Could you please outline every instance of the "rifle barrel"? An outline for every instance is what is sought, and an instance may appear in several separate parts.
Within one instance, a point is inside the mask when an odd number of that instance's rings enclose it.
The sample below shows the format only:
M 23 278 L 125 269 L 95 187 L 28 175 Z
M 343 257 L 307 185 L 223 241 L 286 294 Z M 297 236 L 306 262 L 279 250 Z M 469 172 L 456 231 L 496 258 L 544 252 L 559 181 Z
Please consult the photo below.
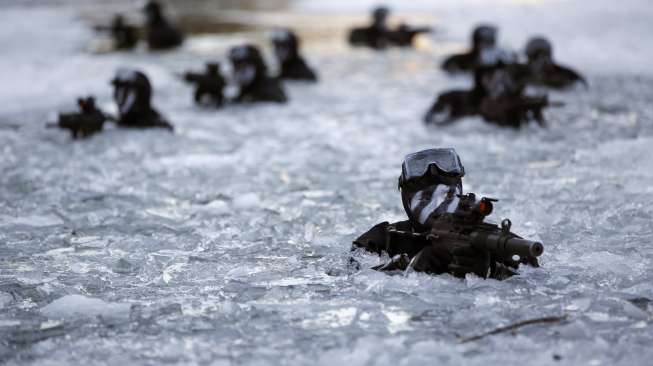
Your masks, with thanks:
M 540 242 L 532 241 L 515 237 L 507 237 L 504 235 L 491 234 L 483 235 L 475 232 L 472 236 L 474 245 L 478 246 L 481 249 L 486 250 L 502 257 L 510 258 L 515 255 L 517 255 L 522 258 L 529 257 L 537 257 L 543 254 L 544 248 Z

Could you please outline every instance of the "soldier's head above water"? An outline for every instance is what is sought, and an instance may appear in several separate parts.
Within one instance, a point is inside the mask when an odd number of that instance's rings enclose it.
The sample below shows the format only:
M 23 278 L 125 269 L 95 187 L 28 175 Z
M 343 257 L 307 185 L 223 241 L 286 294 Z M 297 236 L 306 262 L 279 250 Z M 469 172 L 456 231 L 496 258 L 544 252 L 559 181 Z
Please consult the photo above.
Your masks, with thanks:
M 399 178 L 398 186 L 401 192 L 403 206 L 410 220 L 414 225 L 423 226 L 431 216 L 454 211 L 457 200 L 457 195 L 462 194 L 462 178 L 465 173 L 464 168 L 455 150 L 451 148 L 444 148 L 440 149 L 429 149 L 407 155 L 402 164 L 402 172 Z
M 259 49 L 255 46 L 247 44 L 245 45 L 237 46 L 230 49 L 228 57 L 233 69 L 233 77 L 237 84 L 240 90 L 238 96 L 232 101 L 237 102 L 272 102 L 283 103 L 287 101 L 286 95 L 278 79 L 267 76 L 267 68 Z
M 288 29 L 277 29 L 272 32 L 270 37 L 274 48 L 275 55 L 281 62 L 292 59 L 299 56 L 299 42 L 298 38 L 294 32 Z
M 247 44 L 239 46 L 233 47 L 229 50 L 228 58 L 232 65 L 235 79 L 239 85 L 244 86 L 251 84 L 258 78 L 265 76 L 267 73 L 267 67 L 258 48 L 253 45 Z
M 120 69 L 110 83 L 114 86 L 114 99 L 118 107 L 119 116 L 117 122 L 119 126 L 126 127 L 146 128 L 149 127 L 160 127 L 172 130 L 172 126 L 151 106 L 152 89 L 151 84 L 147 76 L 141 71 L 129 69 Z
M 553 62 L 553 51 L 551 43 L 547 39 L 543 37 L 532 37 L 527 43 L 525 48 L 525 52 L 527 59 L 529 63 L 536 62 Z
M 279 66 L 279 72 L 278 77 L 283 79 L 317 81 L 317 74 L 308 66 L 301 55 L 299 50 L 300 42 L 299 38 L 292 30 L 286 29 L 276 29 L 271 33 L 270 37 Z
M 389 8 L 385 6 L 377 6 L 379 7 L 375 7 L 372 11 L 372 18 L 373 24 L 381 26 L 385 25 L 390 12 Z
M 487 48 L 491 48 L 496 46 L 497 30 L 495 26 L 487 24 L 483 24 L 474 28 L 472 35 L 472 48 L 475 50 L 479 50 Z
M 162 6 L 156 1 L 150 0 L 144 5 L 143 10 L 147 23 L 151 24 L 159 22 L 163 20 L 164 18 L 162 10 Z
M 183 40 L 183 35 L 181 30 L 169 23 L 163 14 L 161 5 L 155 1 L 149 1 L 143 9 L 146 20 L 147 38 L 148 45 L 150 49 L 161 50 L 173 48 L 182 44 Z
M 563 88 L 568 87 L 576 83 L 581 83 L 587 87 L 587 83 L 583 77 L 577 72 L 567 67 L 559 65 L 555 62 L 553 55 L 553 46 L 549 40 L 541 36 L 532 37 L 527 43 L 524 52 L 527 58 L 527 64 L 530 74 L 530 78 L 529 82 L 536 85 L 541 85 L 556 88 Z

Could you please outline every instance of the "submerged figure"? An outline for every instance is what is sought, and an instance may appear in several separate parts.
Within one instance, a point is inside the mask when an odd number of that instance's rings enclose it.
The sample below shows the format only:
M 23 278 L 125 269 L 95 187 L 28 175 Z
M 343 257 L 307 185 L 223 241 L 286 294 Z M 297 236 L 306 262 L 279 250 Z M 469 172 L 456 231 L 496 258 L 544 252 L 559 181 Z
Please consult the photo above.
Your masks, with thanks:
M 153 108 L 151 104 L 152 88 L 149 80 L 145 74 L 139 71 L 133 70 L 120 70 L 112 81 L 114 88 L 114 99 L 118 107 L 118 112 L 117 125 L 121 127 L 141 128 L 158 127 L 173 130 L 173 126 Z
M 110 26 L 100 26 L 96 27 L 96 30 L 101 31 L 106 31 L 110 32 L 113 42 L 113 48 L 123 50 L 132 49 L 136 46 L 138 39 L 136 28 L 126 23 L 123 16 L 117 13 L 114 17 Z
M 220 73 L 218 63 L 206 63 L 206 71 L 203 73 L 196 73 L 188 72 L 184 74 L 184 78 L 187 82 L 195 84 L 196 90 L 195 88 L 194 99 L 197 104 L 208 103 L 218 106 L 222 105 L 224 100 L 223 93 L 223 89 L 225 85 L 224 79 Z
M 84 138 L 88 137 L 95 133 L 102 131 L 103 125 L 107 118 L 107 116 L 100 110 L 96 107 L 94 97 L 90 96 L 85 98 L 78 98 L 77 102 L 80 111 L 76 113 L 63 113 L 59 114 L 57 123 L 55 124 L 48 125 L 48 127 L 57 127 L 70 130 L 72 137 L 75 139 L 79 137 Z
M 451 123 L 462 117 L 480 115 L 487 121 L 501 126 L 520 127 L 533 119 L 543 126 L 545 121 L 541 110 L 549 104 L 546 96 L 529 96 L 524 93 L 528 76 L 528 72 L 524 67 L 513 62 L 510 57 L 499 50 L 493 49 L 486 49 L 479 54 L 479 60 L 474 70 L 474 87 L 470 90 L 456 90 L 445 92 L 439 95 L 424 117 L 424 122 L 440 125 Z
M 413 27 L 402 23 L 396 30 L 390 29 L 387 25 L 387 20 L 389 13 L 389 8 L 381 6 L 374 9 L 372 13 L 372 24 L 366 27 L 356 28 L 352 29 L 349 35 L 349 43 L 354 46 L 365 46 L 377 49 L 383 49 L 390 46 L 406 47 L 411 46 L 416 35 L 422 33 L 426 33 L 432 30 L 428 27 Z
M 536 37 L 529 40 L 525 48 L 525 52 L 527 57 L 527 65 L 529 72 L 529 83 L 554 88 L 565 88 L 577 83 L 581 83 L 587 87 L 587 84 L 584 78 L 572 69 L 556 64 L 553 58 L 553 52 L 551 43 L 546 39 L 542 37 Z
M 444 60 L 442 65 L 442 69 L 450 73 L 465 72 L 469 72 L 473 71 L 480 61 L 480 58 L 483 51 L 496 48 L 497 28 L 491 25 L 480 25 L 475 28 L 472 33 L 472 47 L 468 52 L 461 54 L 453 55 Z
M 510 220 L 504 220 L 501 227 L 484 222 L 484 218 L 491 213 L 493 199 L 483 198 L 478 202 L 473 194 L 463 195 L 462 178 L 466 174 L 459 158 L 454 149 L 430 149 L 407 155 L 403 163 L 399 184 L 403 205 L 409 220 L 392 223 L 384 222 L 376 225 L 353 242 L 353 248 L 360 248 L 379 254 L 385 253 L 391 257 L 391 261 L 373 268 L 378 270 L 391 271 L 411 268 L 416 271 L 434 274 L 450 273 L 460 277 L 472 272 L 480 277 L 502 279 L 513 275 L 520 264 L 538 265 L 537 256 L 542 254 L 543 248 L 540 243 L 527 241 L 510 232 Z
M 234 102 L 270 102 L 285 103 L 287 98 L 279 79 L 267 76 L 267 68 L 259 51 L 255 46 L 249 45 L 244 45 L 231 48 L 229 55 L 229 59 L 233 66 L 234 78 L 239 87 L 239 94 L 234 98 Z
M 274 47 L 274 51 L 280 67 L 279 78 L 283 79 L 300 80 L 316 81 L 317 77 L 315 73 L 306 63 L 300 54 L 299 49 L 299 39 L 292 31 L 285 29 L 280 29 L 272 33 L 272 42 Z
M 163 14 L 160 4 L 155 1 L 149 1 L 145 7 L 144 11 L 146 18 L 147 41 L 150 49 L 157 50 L 169 49 L 180 46 L 183 41 L 183 37 L 182 32 L 168 21 Z

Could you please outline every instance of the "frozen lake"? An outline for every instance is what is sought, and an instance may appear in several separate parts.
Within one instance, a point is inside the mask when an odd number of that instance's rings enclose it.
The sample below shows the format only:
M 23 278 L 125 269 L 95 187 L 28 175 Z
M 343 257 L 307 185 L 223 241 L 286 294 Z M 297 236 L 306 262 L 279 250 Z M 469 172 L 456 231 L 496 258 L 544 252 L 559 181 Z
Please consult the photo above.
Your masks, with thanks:
M 311 364 L 376 365 L 479 365 L 527 363 L 531 365 L 648 365 L 653 357 L 653 94 L 653 72 L 650 67 L 653 6 L 645 0 L 614 2 L 555 1 L 458 1 L 394 3 L 401 15 L 437 26 L 438 32 L 420 41 L 418 49 L 378 53 L 346 47 L 342 37 L 347 26 L 361 23 L 371 2 L 301 1 L 282 11 L 235 12 L 231 15 L 271 25 L 297 25 L 307 38 L 303 53 L 320 74 L 320 84 L 286 84 L 289 105 L 230 106 L 219 110 L 198 108 L 192 104 L 192 91 L 176 74 L 188 69 L 201 69 L 206 60 L 223 60 L 227 47 L 245 41 L 264 42 L 264 34 L 257 31 L 218 35 L 195 35 L 177 52 L 89 53 L 94 36 L 87 21 L 103 9 L 87 5 L 81 13 L 67 2 L 57 5 L 0 3 L 0 81 L 0 320 L 0 363 L 11 365 Z M 364 270 L 348 269 L 350 242 L 374 224 L 404 217 L 396 184 L 403 155 L 427 147 L 455 147 L 466 169 L 465 190 L 499 198 L 491 222 L 510 217 L 515 233 L 545 243 L 541 269 L 522 269 L 521 275 L 502 282 L 416 274 L 390 276 L 367 269 L 381 260 L 373 255 L 356 255 Z M 450 78 L 436 68 L 444 54 L 464 48 L 470 27 L 481 20 L 498 22 L 502 44 L 520 49 L 531 34 L 546 34 L 552 39 L 558 60 L 585 73 L 591 88 L 550 94 L 565 106 L 546 110 L 549 128 L 530 127 L 521 131 L 501 130 L 472 117 L 445 129 L 425 128 L 420 119 L 439 91 L 470 85 L 465 77 Z M 94 93 L 103 109 L 114 111 L 109 80 L 122 65 L 144 70 L 155 86 L 154 104 L 175 126 L 176 132 L 109 130 L 84 141 L 71 141 L 68 132 L 43 128 L 56 111 L 73 109 L 75 97 Z M 566 322 L 534 325 L 464 344 L 459 340 L 525 319 L 568 315 Z

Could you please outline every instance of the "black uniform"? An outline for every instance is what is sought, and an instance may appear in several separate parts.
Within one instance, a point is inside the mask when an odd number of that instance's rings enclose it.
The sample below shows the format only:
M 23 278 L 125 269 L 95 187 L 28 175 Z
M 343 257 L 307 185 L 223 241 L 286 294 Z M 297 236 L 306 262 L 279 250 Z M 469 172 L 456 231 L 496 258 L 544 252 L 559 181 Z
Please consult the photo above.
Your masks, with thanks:
M 195 84 L 195 88 L 194 99 L 197 104 L 208 103 L 218 106 L 222 105 L 224 100 L 223 93 L 223 89 L 225 85 L 224 79 L 219 71 L 219 63 L 207 63 L 205 73 L 196 73 L 188 72 L 184 74 L 184 79 L 188 82 Z
M 114 99 L 118 107 L 118 118 L 117 125 L 121 127 L 143 128 L 154 127 L 165 128 L 171 130 L 173 129 L 172 125 L 152 107 L 151 102 L 152 89 L 149 80 L 146 75 L 139 71 L 133 70 L 120 70 L 112 81 L 114 88 Z
M 529 72 L 529 83 L 536 85 L 540 85 L 552 88 L 566 88 L 571 86 L 576 83 L 581 83 L 587 86 L 585 79 L 575 71 L 569 68 L 554 63 L 552 45 L 547 39 L 540 37 L 530 39 L 525 48 L 525 52 L 527 57 L 527 65 Z
M 378 224 L 353 241 L 353 247 L 379 254 L 386 253 L 392 258 L 390 262 L 374 267 L 380 270 L 403 270 L 409 267 L 417 271 L 435 274 L 450 273 L 461 276 L 471 272 L 483 277 L 489 276 L 500 279 L 515 274 L 513 270 L 486 252 L 464 247 L 448 250 L 443 246 L 433 245 L 424 234 L 429 231 L 430 222 L 453 212 L 457 207 L 462 190 L 462 177 L 465 171 L 454 149 L 430 149 L 407 155 L 402 166 L 402 174 L 399 181 L 404 208 L 409 219 L 391 224 L 384 222 Z M 537 259 L 531 258 L 529 264 L 537 265 Z M 404 233 L 422 234 L 408 236 Z
M 245 45 L 232 48 L 229 53 L 229 58 L 233 66 L 235 79 L 240 89 L 239 93 L 234 100 L 234 102 L 270 102 L 285 103 L 287 98 L 279 79 L 267 76 L 267 68 L 259 51 L 255 46 L 249 45 Z
M 272 36 L 272 41 L 277 59 L 280 67 L 279 78 L 293 80 L 299 80 L 316 81 L 317 77 L 315 73 L 306 63 L 299 53 L 299 38 L 291 31 L 286 29 L 282 29 L 274 32 Z
M 180 46 L 183 42 L 183 36 L 181 31 L 170 23 L 163 14 L 160 4 L 154 1 L 149 1 L 144 9 L 147 21 L 146 23 L 147 37 L 147 41 L 150 49 L 156 50 L 160 50 L 172 48 Z

